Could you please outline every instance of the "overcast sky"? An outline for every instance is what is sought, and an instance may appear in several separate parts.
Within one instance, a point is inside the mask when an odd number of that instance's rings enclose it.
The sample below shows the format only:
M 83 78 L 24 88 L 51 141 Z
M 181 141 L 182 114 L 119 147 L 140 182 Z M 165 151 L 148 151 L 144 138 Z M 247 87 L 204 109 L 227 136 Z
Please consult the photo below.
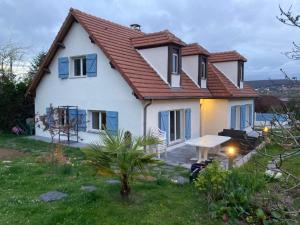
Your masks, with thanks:
M 291 74 L 300 77 L 300 61 L 293 61 L 286 58 L 282 53 L 291 49 L 293 40 L 299 43 L 300 29 L 283 25 L 276 18 L 279 14 L 279 3 L 286 9 L 293 3 L 293 11 L 300 13 L 300 0 L 191 0 L 148 0 L 99 0 L 95 1 L 77 0 L 0 0 L 0 44 L 10 41 L 16 42 L 20 45 L 28 47 L 27 54 L 27 60 L 40 51 L 48 49 L 63 21 L 67 15 L 70 7 L 76 8 L 94 15 L 125 25 L 133 23 L 140 23 L 144 32 L 153 32 L 168 29 L 186 42 L 197 42 L 212 52 L 216 51 L 237 50 L 248 59 L 245 69 L 246 80 L 283 78 L 279 68 L 284 69 Z

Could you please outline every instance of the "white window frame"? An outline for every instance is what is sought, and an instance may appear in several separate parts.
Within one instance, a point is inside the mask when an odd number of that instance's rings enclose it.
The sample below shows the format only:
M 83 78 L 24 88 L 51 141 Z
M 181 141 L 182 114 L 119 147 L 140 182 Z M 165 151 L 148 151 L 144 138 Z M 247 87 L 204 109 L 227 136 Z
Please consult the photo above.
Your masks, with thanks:
M 202 68 L 202 70 L 201 73 L 202 71 L 201 78 L 203 80 L 207 79 L 206 78 L 206 63 L 203 59 L 201 63 L 202 65 L 201 64 Z
M 106 111 L 102 110 L 88 110 L 89 118 L 89 131 L 93 132 L 97 132 L 102 131 L 104 130 L 102 126 L 102 113 L 106 113 Z M 95 113 L 95 112 L 99 113 L 99 129 L 94 129 L 93 126 L 93 113 Z
M 177 53 L 173 53 L 172 56 L 172 74 L 178 74 L 179 62 L 179 57 Z M 176 61 L 176 67 L 175 65 L 174 61 L 175 63 Z
M 185 128 L 184 120 L 185 122 L 184 114 L 184 110 L 182 109 L 176 109 L 172 110 L 169 110 L 169 135 L 168 139 L 170 144 L 174 144 L 180 142 L 182 142 L 184 139 L 185 134 L 184 133 L 184 126 Z M 177 124 L 176 119 L 176 111 L 180 111 L 180 135 L 179 139 L 176 139 L 177 133 L 176 128 Z M 170 115 L 171 111 L 174 111 L 174 135 L 175 139 L 171 141 L 171 119 Z
M 80 78 L 87 77 L 87 71 L 85 75 L 83 73 L 83 58 L 87 58 L 86 57 L 85 55 L 80 55 L 82 56 L 77 56 L 71 57 L 71 75 L 73 78 L 77 78 L 82 77 Z M 75 61 L 76 59 L 80 59 L 80 75 L 75 75 Z

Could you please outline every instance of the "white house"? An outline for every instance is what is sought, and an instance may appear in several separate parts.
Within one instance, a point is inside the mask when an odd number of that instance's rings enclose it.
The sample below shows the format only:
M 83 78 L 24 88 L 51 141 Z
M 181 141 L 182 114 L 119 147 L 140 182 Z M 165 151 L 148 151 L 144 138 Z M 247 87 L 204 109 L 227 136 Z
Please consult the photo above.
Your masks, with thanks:
M 167 30 L 148 34 L 138 30 L 138 26 L 126 27 L 85 13 L 71 8 L 69 13 L 47 54 L 46 58 L 27 93 L 35 98 L 35 114 L 45 114 L 51 103 L 54 107 L 65 106 L 77 106 L 76 112 L 82 119 L 82 123 L 79 127 L 79 136 L 85 144 L 98 140 L 98 131 L 105 128 L 111 132 L 118 130 L 130 131 L 135 136 L 143 135 L 150 130 L 159 128 L 167 133 L 167 142 L 169 146 L 180 143 L 187 139 L 207 134 L 216 134 L 225 128 L 242 129 L 253 125 L 253 99 L 258 95 L 251 88 L 243 83 L 245 58 L 235 51 L 216 53 L 210 53 L 198 44 L 187 44 Z M 41 128 L 36 127 L 36 136 L 49 136 Z M 74 112 L 70 112 L 70 116 L 74 116 Z

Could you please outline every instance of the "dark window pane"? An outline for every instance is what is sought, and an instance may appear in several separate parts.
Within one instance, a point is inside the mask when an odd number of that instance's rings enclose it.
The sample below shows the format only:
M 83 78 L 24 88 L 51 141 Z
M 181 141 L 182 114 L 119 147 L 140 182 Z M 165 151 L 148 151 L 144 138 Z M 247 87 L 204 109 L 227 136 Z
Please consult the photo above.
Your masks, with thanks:
M 172 61 L 172 73 L 177 74 L 178 72 L 178 55 L 177 54 L 173 54 Z
M 102 112 L 101 115 L 101 129 L 104 130 L 106 129 L 106 112 Z
M 175 113 L 174 111 L 170 111 L 170 141 L 174 141 L 175 139 Z
M 177 110 L 176 113 L 176 140 L 181 138 L 181 114 L 179 110 Z
M 100 130 L 99 129 L 99 112 L 92 112 L 92 129 Z
M 86 57 L 82 58 L 82 62 L 83 66 L 82 71 L 83 69 L 83 75 L 86 75 L 86 58 L 84 58 Z
M 80 76 L 81 74 L 81 60 L 79 59 L 74 59 L 74 75 L 76 76 Z

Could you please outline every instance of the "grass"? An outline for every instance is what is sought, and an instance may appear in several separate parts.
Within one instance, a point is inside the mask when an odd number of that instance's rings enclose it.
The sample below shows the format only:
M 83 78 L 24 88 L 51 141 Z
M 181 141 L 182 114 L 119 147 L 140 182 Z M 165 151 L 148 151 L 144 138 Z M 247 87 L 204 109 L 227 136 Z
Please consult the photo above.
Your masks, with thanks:
M 187 176 L 187 171 L 177 167 L 171 168 L 162 167 L 159 172 L 153 172 L 153 176 L 157 177 L 158 181 L 138 181 L 133 184 L 133 192 L 131 198 L 126 201 L 120 197 L 118 184 L 108 184 L 104 181 L 111 178 L 97 175 L 93 169 L 84 163 L 84 156 L 78 148 L 63 147 L 63 151 L 71 160 L 73 166 L 60 166 L 54 167 L 40 161 L 40 156 L 50 151 L 50 144 L 25 138 L 1 134 L 0 139 L 0 148 L 16 149 L 28 153 L 25 157 L 13 159 L 11 163 L 4 163 L 0 161 L 0 224 L 45 225 L 62 224 L 75 225 L 92 225 L 96 224 L 107 225 L 124 225 L 129 224 L 152 225 L 207 224 L 223 224 L 219 221 L 209 219 L 205 198 L 198 193 L 191 184 L 179 185 L 171 183 L 166 177 L 179 174 Z M 249 172 L 256 170 L 263 172 L 269 158 L 256 154 L 242 169 Z M 39 196 L 43 193 L 54 190 L 62 191 L 70 195 L 64 200 L 48 203 L 40 201 Z M 300 154 L 284 162 L 284 167 L 300 176 Z M 94 185 L 98 188 L 95 192 L 87 193 L 81 190 L 81 185 Z M 268 146 L 268 153 L 277 153 L 281 151 L 277 146 Z M 295 204 L 300 204 L 300 197 L 296 197 Z
M 91 224 L 137 224 L 141 225 L 146 224 L 162 224 L 166 225 L 187 224 L 221 224 L 220 222 L 210 221 L 207 217 L 207 209 L 205 202 L 191 184 L 176 185 L 163 178 L 159 178 L 159 181 L 134 182 L 132 196 L 127 202 L 120 198 L 119 184 L 108 184 L 104 181 L 109 178 L 96 175 L 94 171 L 81 160 L 83 156 L 79 149 L 64 147 L 62 151 L 70 157 L 74 165 L 70 168 L 59 167 L 55 168 L 46 163 L 42 163 L 37 160 L 39 156 L 49 150 L 49 144 L 43 142 L 30 140 L 25 138 L 8 135 L 0 135 L 0 148 L 11 148 L 27 152 L 27 156 L 13 160 L 9 163 L 0 163 L 0 216 L 0 224 L 31 225 L 76 224 L 80 225 Z M 49 203 L 41 202 L 38 197 L 43 193 L 54 190 L 62 191 L 70 195 L 65 200 Z M 95 192 L 87 193 L 79 189 L 85 184 L 91 184 L 97 187 Z M 163 171 L 164 175 L 181 174 L 188 174 L 180 168 L 175 168 L 171 171 Z

